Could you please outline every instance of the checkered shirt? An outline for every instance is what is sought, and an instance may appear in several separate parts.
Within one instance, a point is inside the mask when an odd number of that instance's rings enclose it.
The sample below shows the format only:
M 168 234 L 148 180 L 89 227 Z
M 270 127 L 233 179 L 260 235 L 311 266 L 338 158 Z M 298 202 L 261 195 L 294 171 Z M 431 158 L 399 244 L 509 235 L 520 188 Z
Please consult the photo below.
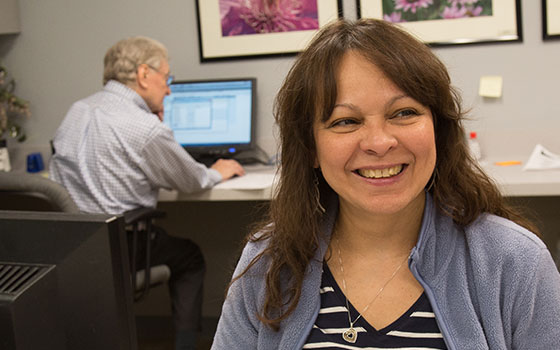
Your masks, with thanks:
M 221 181 L 221 176 L 216 170 L 210 169 L 194 160 L 174 139 L 172 131 L 152 113 L 144 100 L 135 91 L 120 83 L 111 80 L 105 86 L 103 90 L 73 104 L 56 133 L 53 141 L 56 152 L 51 159 L 49 170 L 50 177 L 65 187 L 80 209 L 84 212 L 118 214 L 141 206 L 148 207 L 156 207 L 159 188 L 174 189 L 183 192 L 192 192 L 211 187 Z

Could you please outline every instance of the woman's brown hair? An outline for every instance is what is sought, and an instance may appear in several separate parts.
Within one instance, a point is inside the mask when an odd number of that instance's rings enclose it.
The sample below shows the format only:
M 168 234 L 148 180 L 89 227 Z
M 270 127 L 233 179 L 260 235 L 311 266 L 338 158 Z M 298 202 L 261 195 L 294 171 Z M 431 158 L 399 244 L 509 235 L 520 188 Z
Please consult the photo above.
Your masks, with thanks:
M 271 203 L 267 219 L 248 237 L 248 241 L 267 240 L 267 248 L 253 260 L 241 275 L 235 277 L 233 283 L 262 258 L 266 259 L 268 266 L 265 301 L 259 318 L 274 330 L 294 310 L 299 300 L 306 269 L 318 246 L 322 233 L 320 228 L 322 217 L 318 199 L 326 206 L 325 199 L 333 195 L 333 191 L 314 167 L 315 151 L 313 124 L 316 119 L 327 120 L 333 110 L 337 94 L 335 77 L 338 65 L 345 53 L 351 50 L 362 55 L 378 68 L 404 92 L 430 109 L 434 119 L 437 156 L 436 167 L 427 188 L 433 197 L 436 207 L 462 226 L 470 224 L 483 212 L 495 214 L 512 220 L 534 231 L 533 225 L 505 203 L 497 187 L 468 153 L 462 123 L 464 116 L 459 95 L 452 86 L 446 67 L 427 46 L 395 25 L 380 20 L 364 19 L 353 22 L 341 19 L 323 28 L 296 60 L 276 97 L 274 113 L 280 134 L 280 178 L 275 197 Z

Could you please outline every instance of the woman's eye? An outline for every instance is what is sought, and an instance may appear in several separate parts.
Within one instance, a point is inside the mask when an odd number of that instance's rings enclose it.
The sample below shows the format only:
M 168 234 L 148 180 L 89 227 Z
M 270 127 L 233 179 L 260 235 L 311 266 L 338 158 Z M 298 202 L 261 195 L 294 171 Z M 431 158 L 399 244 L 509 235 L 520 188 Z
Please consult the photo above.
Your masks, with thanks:
M 357 124 L 357 121 L 356 121 L 352 119 L 341 119 L 334 121 L 331 125 L 331 127 L 340 127 L 349 126 Z
M 398 118 L 405 118 L 419 115 L 419 114 L 416 110 L 412 109 L 403 109 L 405 110 L 401 110 L 394 114 L 391 119 Z

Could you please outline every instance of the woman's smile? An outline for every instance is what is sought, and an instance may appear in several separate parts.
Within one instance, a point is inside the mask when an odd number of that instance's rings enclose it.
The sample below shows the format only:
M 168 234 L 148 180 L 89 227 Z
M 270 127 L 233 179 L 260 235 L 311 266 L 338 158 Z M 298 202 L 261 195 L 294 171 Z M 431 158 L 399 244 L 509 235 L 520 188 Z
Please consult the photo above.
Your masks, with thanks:
M 399 174 L 400 174 L 404 167 L 403 163 L 398 165 L 389 167 L 377 168 L 373 169 L 373 168 L 358 169 L 354 172 L 363 177 L 368 178 L 378 179 L 383 178 L 390 178 L 394 177 Z

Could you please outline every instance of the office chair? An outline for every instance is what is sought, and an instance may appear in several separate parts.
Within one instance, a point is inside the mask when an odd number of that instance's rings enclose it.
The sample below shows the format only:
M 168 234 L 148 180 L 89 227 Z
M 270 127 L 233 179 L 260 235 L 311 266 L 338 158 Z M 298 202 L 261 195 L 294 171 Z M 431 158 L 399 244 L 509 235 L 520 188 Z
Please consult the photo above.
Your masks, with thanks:
M 142 207 L 128 211 L 123 214 L 127 230 L 132 232 L 131 265 L 132 284 L 135 288 L 134 301 L 140 301 L 148 292 L 150 288 L 168 281 L 170 277 L 170 270 L 168 266 L 163 264 L 151 266 L 150 259 L 151 236 L 152 232 L 151 227 L 153 219 L 164 217 L 164 212 L 151 208 Z M 144 269 L 137 271 L 135 263 L 138 249 L 137 247 L 141 234 L 146 241 L 146 265 Z
M 39 211 L 58 211 L 72 213 L 80 213 L 79 209 L 63 186 L 42 176 L 25 173 L 6 172 L 0 171 L 0 210 Z M 133 248 L 130 254 L 134 263 L 137 254 L 136 249 L 138 240 L 142 234 L 147 241 L 146 257 L 146 268 L 136 271 L 136 264 L 132 264 L 131 281 L 135 293 L 134 300 L 138 301 L 144 297 L 150 288 L 168 281 L 170 277 L 170 268 L 166 265 L 150 266 L 150 230 L 153 219 L 163 217 L 164 212 L 151 208 L 139 208 L 126 212 L 122 215 L 127 229 L 132 231 Z

